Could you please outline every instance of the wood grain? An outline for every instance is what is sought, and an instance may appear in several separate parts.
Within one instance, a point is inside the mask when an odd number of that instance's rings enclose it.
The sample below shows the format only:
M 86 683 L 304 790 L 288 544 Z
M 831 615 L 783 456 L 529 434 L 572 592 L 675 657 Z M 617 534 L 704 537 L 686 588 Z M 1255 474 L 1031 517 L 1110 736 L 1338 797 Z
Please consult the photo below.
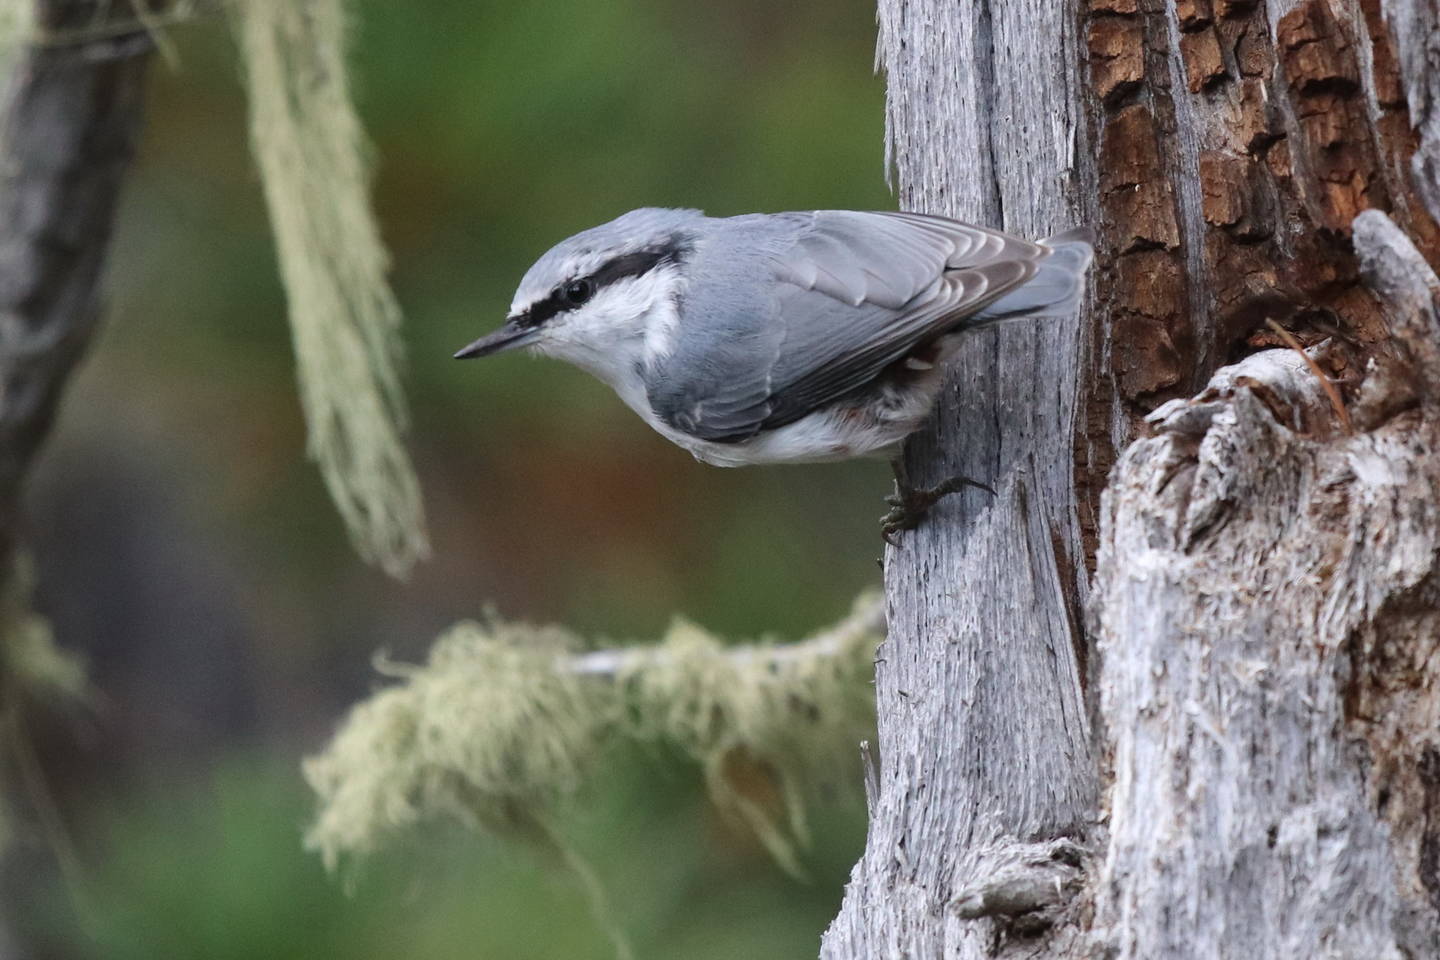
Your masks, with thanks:
M 980 957 L 1003 920 L 962 920 L 958 911 L 993 877 L 1045 858 L 1045 841 L 1084 834 L 1094 809 L 1095 779 L 1077 664 L 1078 618 L 1085 583 L 1070 459 L 1082 338 L 1074 318 L 1038 324 L 1010 324 L 974 335 L 957 356 L 933 427 L 912 440 L 907 454 L 911 477 L 925 484 L 959 473 L 996 486 L 996 497 L 972 490 L 942 502 L 928 520 L 886 553 L 889 635 L 877 660 L 880 768 L 867 849 L 822 949 L 822 957 Z M 888 140 L 903 208 L 945 214 L 1037 238 L 1087 221 L 1076 201 L 1086 193 L 1072 170 L 1084 134 L 1075 104 L 1081 37 L 1063 5 L 1042 2 L 948 5 L 881 2 L 879 59 L 889 77 Z

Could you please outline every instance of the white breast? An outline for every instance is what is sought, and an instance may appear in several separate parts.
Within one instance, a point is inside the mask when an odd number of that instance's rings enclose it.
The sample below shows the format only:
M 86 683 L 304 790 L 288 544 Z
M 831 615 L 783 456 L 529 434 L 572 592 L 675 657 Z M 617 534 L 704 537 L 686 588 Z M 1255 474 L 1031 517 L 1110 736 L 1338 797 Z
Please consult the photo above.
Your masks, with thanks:
M 938 375 L 921 380 L 903 393 L 887 390 L 861 405 L 837 405 L 805 416 L 799 420 L 738 443 L 720 443 L 699 439 L 672 428 L 655 417 L 646 404 L 631 404 L 660 434 L 693 454 L 699 460 L 717 466 L 732 467 L 772 463 L 826 462 L 864 457 L 894 457 L 902 440 L 921 425 L 931 409 L 941 381 Z

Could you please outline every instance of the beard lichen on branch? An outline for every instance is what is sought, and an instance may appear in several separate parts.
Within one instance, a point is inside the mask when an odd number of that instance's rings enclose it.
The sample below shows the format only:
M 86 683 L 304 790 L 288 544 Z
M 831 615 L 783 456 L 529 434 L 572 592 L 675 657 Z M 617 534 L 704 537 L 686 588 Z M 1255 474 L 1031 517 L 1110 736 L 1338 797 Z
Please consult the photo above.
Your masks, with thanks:
M 446 817 L 487 832 L 533 835 L 551 833 L 546 817 L 578 793 L 603 761 L 603 748 L 622 739 L 671 743 L 700 762 L 716 807 L 753 830 L 783 867 L 799 873 L 796 845 L 804 841 L 803 800 L 858 782 L 857 744 L 873 730 L 873 699 L 869 682 L 883 623 L 879 599 L 867 596 L 837 625 L 800 643 L 733 646 L 685 621 L 677 621 L 658 644 L 583 653 L 580 639 L 565 629 L 493 621 L 459 623 L 437 639 L 425 664 L 404 667 L 383 662 L 381 670 L 399 681 L 354 707 L 327 748 L 305 762 L 305 775 L 319 797 L 318 814 L 305 839 L 331 869 L 372 853 L 410 827 Z M 767 776 L 780 794 L 783 814 L 735 780 L 735 763 Z
M 407 420 L 400 380 L 400 310 L 386 280 L 388 261 L 369 203 L 364 136 L 351 99 L 344 54 L 346 25 L 342 0 L 244 0 L 233 8 L 249 96 L 252 143 L 270 211 L 281 274 L 288 297 L 301 394 L 310 433 L 309 448 L 360 553 L 394 575 L 402 575 L 429 551 L 418 482 L 401 439 Z

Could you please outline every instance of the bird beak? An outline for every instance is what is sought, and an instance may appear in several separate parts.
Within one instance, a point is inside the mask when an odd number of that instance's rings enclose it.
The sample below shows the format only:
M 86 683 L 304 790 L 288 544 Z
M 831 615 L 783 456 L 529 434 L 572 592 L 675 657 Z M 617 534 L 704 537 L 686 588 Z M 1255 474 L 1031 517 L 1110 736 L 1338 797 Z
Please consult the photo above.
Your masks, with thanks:
M 509 317 L 501 328 L 469 344 L 454 354 L 455 359 L 466 359 L 486 356 L 524 345 L 534 338 L 537 332 L 535 327 L 520 326 L 520 317 Z

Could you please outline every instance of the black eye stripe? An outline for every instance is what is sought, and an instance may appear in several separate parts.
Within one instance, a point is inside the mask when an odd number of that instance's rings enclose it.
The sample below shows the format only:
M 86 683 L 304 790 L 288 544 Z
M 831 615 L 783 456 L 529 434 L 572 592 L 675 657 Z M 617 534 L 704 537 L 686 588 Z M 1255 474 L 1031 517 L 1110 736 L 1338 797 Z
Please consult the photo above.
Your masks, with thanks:
M 673 262 L 676 258 L 673 251 L 668 247 L 663 249 L 638 251 L 634 253 L 615 258 L 603 265 L 589 277 L 597 290 L 624 279 L 642 276 L 664 262 Z
M 567 288 L 576 281 L 587 281 L 590 285 L 590 294 L 585 300 L 591 299 L 600 290 L 621 280 L 639 277 L 664 264 L 681 262 L 691 250 L 690 244 L 682 238 L 673 237 L 665 244 L 623 255 L 612 259 L 587 276 L 560 284 L 545 297 L 513 319 L 518 326 L 528 328 L 539 326 L 559 314 L 578 308 L 584 301 L 574 302 L 566 295 Z

